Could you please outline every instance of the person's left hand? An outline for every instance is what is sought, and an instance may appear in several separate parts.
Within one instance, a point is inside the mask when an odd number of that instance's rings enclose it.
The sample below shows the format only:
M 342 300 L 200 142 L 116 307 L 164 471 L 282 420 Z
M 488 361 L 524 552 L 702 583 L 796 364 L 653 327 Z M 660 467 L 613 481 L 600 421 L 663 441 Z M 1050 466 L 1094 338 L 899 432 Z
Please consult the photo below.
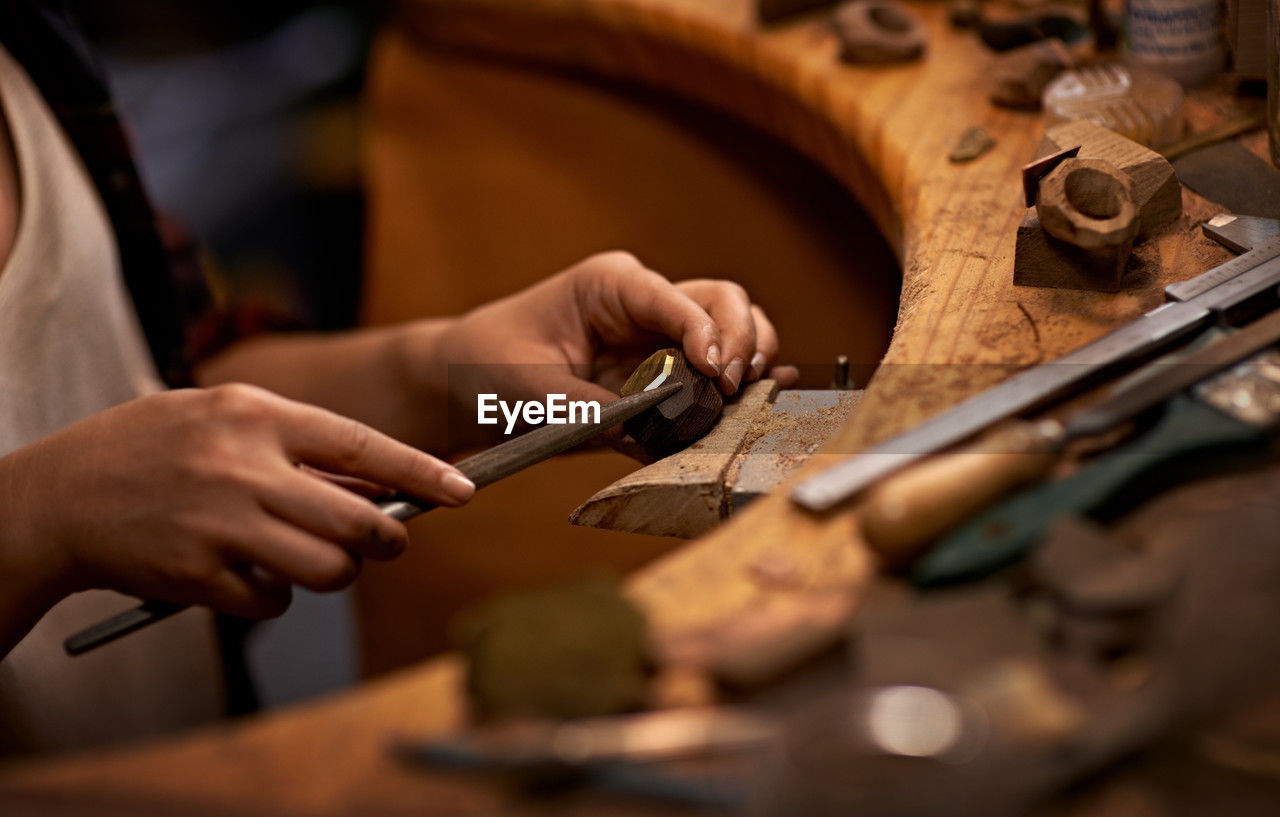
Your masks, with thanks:
M 726 396 L 768 373 L 786 387 L 798 379 L 794 367 L 773 367 L 779 337 L 763 310 L 734 282 L 701 279 L 672 283 L 623 251 L 595 255 L 523 291 L 477 309 L 456 320 L 438 338 L 433 355 L 437 364 L 447 362 L 452 408 L 473 419 L 476 393 L 495 392 L 504 400 L 545 400 L 549 393 L 562 393 L 572 400 L 611 401 L 630 372 L 653 351 L 668 345 L 680 345 L 693 367 L 715 379 Z

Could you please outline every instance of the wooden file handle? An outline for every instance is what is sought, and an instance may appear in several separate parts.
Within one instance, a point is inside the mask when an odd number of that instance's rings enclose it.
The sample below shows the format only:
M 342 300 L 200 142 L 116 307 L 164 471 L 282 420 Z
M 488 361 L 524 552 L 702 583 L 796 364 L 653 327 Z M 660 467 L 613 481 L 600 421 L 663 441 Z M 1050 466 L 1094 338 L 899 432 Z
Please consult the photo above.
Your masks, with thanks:
M 930 542 L 1019 486 L 1043 477 L 1057 460 L 1064 429 L 1055 420 L 1036 423 L 1018 423 L 998 429 L 968 446 L 938 455 L 890 477 L 871 489 L 858 513 L 864 538 L 889 566 L 899 566 L 911 560 Z
M 480 489 L 537 463 L 584 443 L 608 429 L 661 404 L 683 389 L 684 383 L 655 381 L 649 388 L 608 403 L 601 408 L 598 422 L 591 423 L 544 425 L 459 462 L 455 466 Z M 83 654 L 184 610 L 189 605 L 151 600 L 104 620 L 71 636 L 64 641 L 64 650 L 71 656 Z M 376 503 L 383 513 L 402 522 L 435 508 L 434 504 L 398 493 L 392 498 Z

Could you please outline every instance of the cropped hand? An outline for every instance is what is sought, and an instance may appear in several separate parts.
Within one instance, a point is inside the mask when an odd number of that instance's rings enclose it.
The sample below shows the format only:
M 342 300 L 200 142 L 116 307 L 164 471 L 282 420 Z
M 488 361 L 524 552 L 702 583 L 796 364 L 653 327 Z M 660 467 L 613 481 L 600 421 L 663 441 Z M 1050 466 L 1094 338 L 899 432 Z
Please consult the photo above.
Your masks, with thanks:
M 608 252 L 590 258 L 515 295 L 481 307 L 457 320 L 441 337 L 436 355 L 450 364 L 449 389 L 457 408 L 474 413 L 474 394 L 483 391 L 496 392 L 504 399 L 545 399 L 549 393 L 565 393 L 570 399 L 609 402 L 632 369 L 655 349 L 678 344 L 696 369 L 716 380 L 724 394 L 733 394 L 743 385 L 769 373 L 788 386 L 797 378 L 793 367 L 771 368 L 778 349 L 778 334 L 765 314 L 739 285 L 727 281 L 699 280 L 672 283 L 625 252 Z
M 408 543 L 404 525 L 380 512 L 373 503 L 325 476 L 379 485 L 447 506 L 467 501 L 475 487 L 453 467 L 349 419 L 248 386 L 228 385 L 207 389 L 180 390 L 141 398 L 104 411 L 0 459 L 0 517 L 6 520 L 0 539 L 0 567 L 57 587 L 59 594 L 100 586 L 147 598 L 206 605 L 238 616 L 261 618 L 280 614 L 289 604 L 291 583 L 319 591 L 339 589 L 355 579 L 363 557 L 387 559 L 398 555 Z

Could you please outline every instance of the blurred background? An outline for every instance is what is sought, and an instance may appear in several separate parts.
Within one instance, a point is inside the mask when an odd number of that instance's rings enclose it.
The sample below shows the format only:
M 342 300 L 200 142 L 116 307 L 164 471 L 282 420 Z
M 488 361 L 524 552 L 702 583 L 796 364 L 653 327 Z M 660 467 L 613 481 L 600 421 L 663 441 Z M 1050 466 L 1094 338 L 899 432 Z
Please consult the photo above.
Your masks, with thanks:
M 390 3 L 225 3 L 153 0 L 79 1 L 85 28 L 102 49 L 121 108 L 132 121 L 145 177 L 158 204 L 185 224 L 207 247 L 229 296 L 287 327 L 328 330 L 457 313 L 523 287 L 594 252 L 622 247 L 673 278 L 712 276 L 738 279 L 767 309 L 780 330 L 785 361 L 803 364 L 807 387 L 825 387 L 836 355 L 847 354 L 864 379 L 882 355 L 896 314 L 899 278 L 893 255 L 858 205 L 825 174 L 789 149 L 716 113 L 650 91 L 432 46 Z M 300 592 L 288 614 L 255 630 L 250 644 L 251 668 L 267 706 L 304 699 L 412 663 L 450 647 L 450 627 L 460 611 L 496 593 L 591 572 L 626 573 L 678 545 L 678 541 L 570 527 L 565 518 L 579 502 L 636 466 L 618 454 L 603 451 L 545 463 L 484 491 L 464 510 L 425 515 L 411 526 L 414 546 L 394 564 L 370 564 L 352 592 L 322 596 Z

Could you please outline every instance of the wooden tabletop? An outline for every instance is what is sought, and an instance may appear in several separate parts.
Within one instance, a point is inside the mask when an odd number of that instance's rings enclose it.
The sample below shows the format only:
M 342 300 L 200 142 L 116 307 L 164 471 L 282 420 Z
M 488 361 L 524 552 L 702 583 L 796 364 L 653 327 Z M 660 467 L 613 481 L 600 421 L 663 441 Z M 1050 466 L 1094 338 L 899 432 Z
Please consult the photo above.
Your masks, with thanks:
M 1218 208 L 1185 192 L 1183 228 L 1142 252 L 1143 266 L 1116 295 L 1012 286 L 1014 233 L 1023 215 L 1018 168 L 1033 156 L 1043 128 L 1039 116 L 995 109 L 985 99 L 991 56 L 974 38 L 948 29 L 942 3 L 912 3 L 929 31 L 929 53 L 923 61 L 901 67 L 855 68 L 837 63 L 835 38 L 816 17 L 761 31 L 752 20 L 749 0 L 412 0 L 404 24 L 432 43 L 640 83 L 723 111 L 790 144 L 827 169 L 862 202 L 902 260 L 904 284 L 895 337 L 885 360 L 824 462 L 906 428 L 1025 366 L 1053 359 L 1158 304 L 1163 284 L 1192 277 L 1228 256 L 1195 233 L 1193 226 Z M 157 744 L 0 769 L 0 797 L 42 808 L 90 801 L 125 812 L 169 808 L 195 814 L 485 814 L 512 810 L 510 795 L 463 778 L 427 775 L 401 767 L 386 754 L 387 741 L 396 733 L 423 734 L 455 728 L 464 722 L 460 661 L 450 657 L 401 672 L 342 695 Z M 861 590 L 874 571 L 874 562 L 858 538 L 855 507 L 819 519 L 800 511 L 781 494 L 757 502 L 749 511 L 634 576 L 627 588 L 662 634 L 710 631 L 779 594 Z M 982 125 L 997 139 L 996 149 L 972 163 L 956 165 L 946 159 L 951 143 L 970 125 Z M 786 588 L 760 584 L 751 566 L 782 553 L 794 566 L 795 580 Z M 1190 100 L 1189 119 L 1203 124 L 1234 113 L 1226 95 L 1207 92 Z M 575 804 L 556 803 L 554 813 L 574 813 Z M 632 806 L 619 802 L 612 813 L 626 814 Z M 539 813 L 539 806 L 521 805 L 519 813 Z

